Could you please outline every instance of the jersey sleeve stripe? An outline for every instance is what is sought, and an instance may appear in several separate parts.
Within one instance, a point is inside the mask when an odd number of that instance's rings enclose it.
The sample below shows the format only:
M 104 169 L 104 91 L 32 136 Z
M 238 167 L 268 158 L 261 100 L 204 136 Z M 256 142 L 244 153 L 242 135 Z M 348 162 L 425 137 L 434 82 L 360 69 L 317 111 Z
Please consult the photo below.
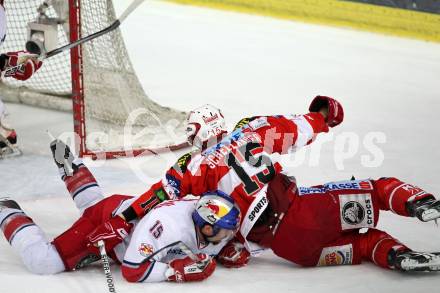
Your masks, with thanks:
M 99 187 L 97 183 L 92 183 L 81 187 L 80 189 L 76 191 L 72 194 L 72 198 L 75 199 L 76 196 L 82 192 L 90 188 L 95 187 Z
M 293 119 L 293 121 L 297 127 L 298 133 L 298 135 L 297 139 L 295 143 L 295 147 L 302 147 L 306 145 L 313 138 L 314 132 L 313 128 L 310 124 L 305 118 L 304 116 L 298 116 Z

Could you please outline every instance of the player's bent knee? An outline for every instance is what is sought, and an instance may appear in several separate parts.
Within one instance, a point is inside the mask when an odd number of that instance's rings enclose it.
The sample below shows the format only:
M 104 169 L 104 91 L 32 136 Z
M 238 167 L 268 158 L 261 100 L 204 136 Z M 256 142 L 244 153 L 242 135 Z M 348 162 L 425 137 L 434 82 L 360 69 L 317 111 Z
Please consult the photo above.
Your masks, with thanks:
M 23 255 L 23 261 L 27 269 L 31 272 L 35 274 L 42 275 L 51 275 L 59 273 L 65 271 L 65 267 L 62 260 L 54 246 L 49 243 L 42 244 L 37 242 L 36 244 L 29 246 L 26 250 Z

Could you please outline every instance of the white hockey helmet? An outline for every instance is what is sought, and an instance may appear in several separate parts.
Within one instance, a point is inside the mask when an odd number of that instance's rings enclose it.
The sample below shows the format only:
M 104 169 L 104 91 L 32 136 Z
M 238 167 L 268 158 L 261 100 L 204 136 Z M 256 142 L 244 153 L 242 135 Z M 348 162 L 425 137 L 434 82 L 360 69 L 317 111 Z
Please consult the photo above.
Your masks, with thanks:
M 187 123 L 186 132 L 187 138 L 189 143 L 200 149 L 202 149 L 207 142 L 211 139 L 216 138 L 227 132 L 225 121 L 224 117 L 219 109 L 211 105 L 206 104 L 190 112 L 187 118 Z
M 0 47 L 4 41 L 6 37 L 6 15 L 5 10 L 1 3 L 4 2 L 0 0 Z

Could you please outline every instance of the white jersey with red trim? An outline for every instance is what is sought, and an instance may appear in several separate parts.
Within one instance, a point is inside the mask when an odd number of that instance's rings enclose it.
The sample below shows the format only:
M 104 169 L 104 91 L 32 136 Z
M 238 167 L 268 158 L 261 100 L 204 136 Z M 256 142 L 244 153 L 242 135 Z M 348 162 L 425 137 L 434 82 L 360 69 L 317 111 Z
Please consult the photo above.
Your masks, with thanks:
M 135 280 L 131 279 L 132 281 L 141 282 L 157 282 L 166 280 L 165 272 L 167 271 L 169 262 L 174 259 L 183 258 L 187 256 L 178 245 L 182 242 L 195 254 L 204 253 L 213 256 L 217 255 L 230 239 L 226 239 L 215 245 L 200 239 L 197 232 L 192 218 L 192 214 L 195 209 L 198 199 L 184 199 L 186 200 L 166 201 L 157 206 L 146 216 L 136 224 L 134 231 L 127 240 L 129 243 L 122 258 L 119 252 L 124 245 L 115 250 L 119 260 L 122 262 L 122 269 L 125 276 L 135 276 Z

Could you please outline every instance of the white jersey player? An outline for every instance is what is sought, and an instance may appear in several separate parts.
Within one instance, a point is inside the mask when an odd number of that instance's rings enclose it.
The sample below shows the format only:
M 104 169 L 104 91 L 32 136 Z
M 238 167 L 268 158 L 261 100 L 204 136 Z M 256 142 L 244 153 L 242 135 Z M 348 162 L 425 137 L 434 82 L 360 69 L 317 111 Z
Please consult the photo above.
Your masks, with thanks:
M 138 223 L 130 239 L 125 239 L 129 244 L 121 261 L 123 275 L 129 282 L 154 282 L 167 280 L 178 281 L 186 281 L 204 279 L 194 274 L 185 276 L 169 264 L 186 257 L 185 248 L 197 254 L 204 262 L 211 261 L 210 257 L 216 256 L 221 250 L 233 237 L 238 228 L 239 218 L 239 211 L 228 196 L 218 192 L 205 195 L 200 200 L 196 199 L 164 202 L 150 214 Z M 202 273 L 197 264 L 190 266 L 196 272 Z M 218 231 L 205 231 L 211 228 Z M 114 250 L 118 251 L 119 245 Z M 190 270 L 189 266 L 184 270 Z M 214 226 L 208 223 L 215 223 Z M 182 247 L 183 242 L 186 247 Z
M 135 220 L 122 227 L 112 231 L 106 235 L 94 233 L 97 226 L 132 204 L 134 198 L 130 196 L 116 195 L 105 198 L 93 176 L 80 159 L 72 158 L 73 176 L 67 176 L 63 167 L 56 161 L 65 184 L 82 216 L 67 230 L 52 241 L 48 241 L 42 230 L 23 211 L 15 201 L 8 199 L 0 200 L 0 227 L 11 246 L 21 257 L 28 270 L 36 274 L 52 274 L 79 269 L 99 259 L 97 248 L 88 244 L 97 242 L 92 237 L 108 239 L 119 237 L 121 241 L 108 251 L 109 256 L 122 264 L 122 274 L 128 282 L 151 282 L 166 281 L 183 282 L 205 280 L 215 271 L 216 263 L 212 257 L 218 254 L 237 232 L 241 217 L 239 209 L 229 196 L 219 191 L 209 192 L 197 200 L 189 200 L 167 201 L 158 206 L 146 217 L 141 220 Z M 66 157 L 73 157 L 68 147 L 64 147 Z M 59 141 L 53 145 L 53 150 L 58 149 Z M 188 251 L 192 251 L 196 255 L 187 256 Z

